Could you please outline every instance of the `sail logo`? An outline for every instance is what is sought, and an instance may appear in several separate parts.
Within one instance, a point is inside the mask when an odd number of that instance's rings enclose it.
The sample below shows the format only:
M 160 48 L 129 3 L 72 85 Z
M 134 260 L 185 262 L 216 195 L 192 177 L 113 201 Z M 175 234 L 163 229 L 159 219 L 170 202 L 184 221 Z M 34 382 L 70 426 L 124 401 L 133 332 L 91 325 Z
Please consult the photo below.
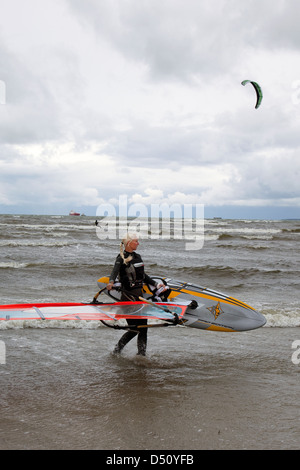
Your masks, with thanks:
M 217 304 L 211 307 L 207 307 L 207 308 L 214 316 L 215 321 L 219 316 L 220 315 L 225 312 L 221 309 L 220 302 L 217 303 Z
M 4 342 L 5 341 L 0 341 L 0 365 L 5 365 L 6 363 L 6 346 Z

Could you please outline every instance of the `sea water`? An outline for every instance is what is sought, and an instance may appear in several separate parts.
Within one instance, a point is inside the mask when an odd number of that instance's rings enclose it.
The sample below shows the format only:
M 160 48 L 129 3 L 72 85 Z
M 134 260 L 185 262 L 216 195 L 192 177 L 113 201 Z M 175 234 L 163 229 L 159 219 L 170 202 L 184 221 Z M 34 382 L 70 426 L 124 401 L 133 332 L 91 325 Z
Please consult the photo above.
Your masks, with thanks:
M 152 240 L 145 231 L 141 236 L 138 252 L 142 255 L 147 273 L 187 281 L 223 292 L 244 301 L 266 316 L 267 324 L 261 329 L 243 333 L 217 333 L 200 331 L 182 327 L 149 330 L 147 358 L 137 358 L 135 340 L 129 344 L 120 358 L 110 354 L 121 333 L 104 327 L 98 322 L 31 321 L 23 322 L 1 321 L 0 326 L 1 351 L 5 353 L 0 362 L 0 449 L 191 449 L 297 449 L 300 442 L 299 389 L 300 357 L 299 246 L 300 221 L 224 220 L 205 220 L 204 245 L 201 250 L 185 250 L 185 240 L 171 237 L 162 220 L 158 236 Z M 96 235 L 102 230 L 93 217 L 0 215 L 0 303 L 91 301 L 98 289 L 97 279 L 110 273 L 119 249 L 119 240 Z

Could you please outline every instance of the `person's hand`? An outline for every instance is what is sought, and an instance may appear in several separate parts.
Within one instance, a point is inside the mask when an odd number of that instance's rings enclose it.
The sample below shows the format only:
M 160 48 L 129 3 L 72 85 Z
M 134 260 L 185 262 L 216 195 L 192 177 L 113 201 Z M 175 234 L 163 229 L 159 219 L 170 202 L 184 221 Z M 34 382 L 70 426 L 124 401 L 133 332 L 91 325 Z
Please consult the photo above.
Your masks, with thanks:
M 168 289 L 168 285 L 167 287 L 164 283 L 160 282 L 162 283 L 157 283 L 156 288 L 162 292 L 166 291 Z
M 113 280 L 112 282 L 111 280 L 107 285 L 106 287 L 109 292 L 112 288 L 113 288 L 114 284 Z

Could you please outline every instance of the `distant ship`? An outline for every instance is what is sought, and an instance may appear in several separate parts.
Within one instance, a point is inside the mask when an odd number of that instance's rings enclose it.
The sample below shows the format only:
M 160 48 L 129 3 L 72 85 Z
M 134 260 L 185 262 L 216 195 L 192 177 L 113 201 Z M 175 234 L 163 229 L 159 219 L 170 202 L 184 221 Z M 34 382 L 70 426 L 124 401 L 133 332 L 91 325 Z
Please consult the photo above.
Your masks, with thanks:
M 80 216 L 80 213 L 76 212 L 72 210 L 69 212 L 70 217 L 71 216 Z

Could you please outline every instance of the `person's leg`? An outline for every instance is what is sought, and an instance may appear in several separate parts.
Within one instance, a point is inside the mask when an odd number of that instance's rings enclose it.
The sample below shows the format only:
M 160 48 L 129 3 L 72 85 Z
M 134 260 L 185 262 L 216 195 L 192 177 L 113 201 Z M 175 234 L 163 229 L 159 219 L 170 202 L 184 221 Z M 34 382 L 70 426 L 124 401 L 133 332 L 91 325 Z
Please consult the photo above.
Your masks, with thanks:
M 117 344 L 114 349 L 114 353 L 119 354 L 130 340 L 131 341 L 138 333 L 137 343 L 138 355 L 146 356 L 147 340 L 147 334 L 148 328 L 142 328 L 140 329 L 133 329 L 128 331 L 122 336 Z M 136 299 L 140 296 L 142 296 L 142 289 L 137 289 L 129 293 L 129 292 L 122 291 L 121 301 L 132 300 Z M 147 325 L 147 320 L 143 319 L 139 320 L 135 319 L 129 320 L 128 318 L 127 322 L 129 327 L 131 326 L 133 327 L 139 325 Z
M 140 328 L 139 331 L 137 341 L 137 345 L 138 353 L 136 354 L 144 356 L 146 355 L 147 341 L 147 331 L 148 331 L 147 327 L 143 328 Z M 141 320 L 140 319 L 138 325 L 147 325 L 147 320 L 145 319 Z
M 135 331 L 129 330 L 131 331 L 127 331 L 120 339 L 114 349 L 114 353 L 118 354 L 121 353 L 121 352 L 128 342 L 132 340 L 137 334 L 137 332 Z

